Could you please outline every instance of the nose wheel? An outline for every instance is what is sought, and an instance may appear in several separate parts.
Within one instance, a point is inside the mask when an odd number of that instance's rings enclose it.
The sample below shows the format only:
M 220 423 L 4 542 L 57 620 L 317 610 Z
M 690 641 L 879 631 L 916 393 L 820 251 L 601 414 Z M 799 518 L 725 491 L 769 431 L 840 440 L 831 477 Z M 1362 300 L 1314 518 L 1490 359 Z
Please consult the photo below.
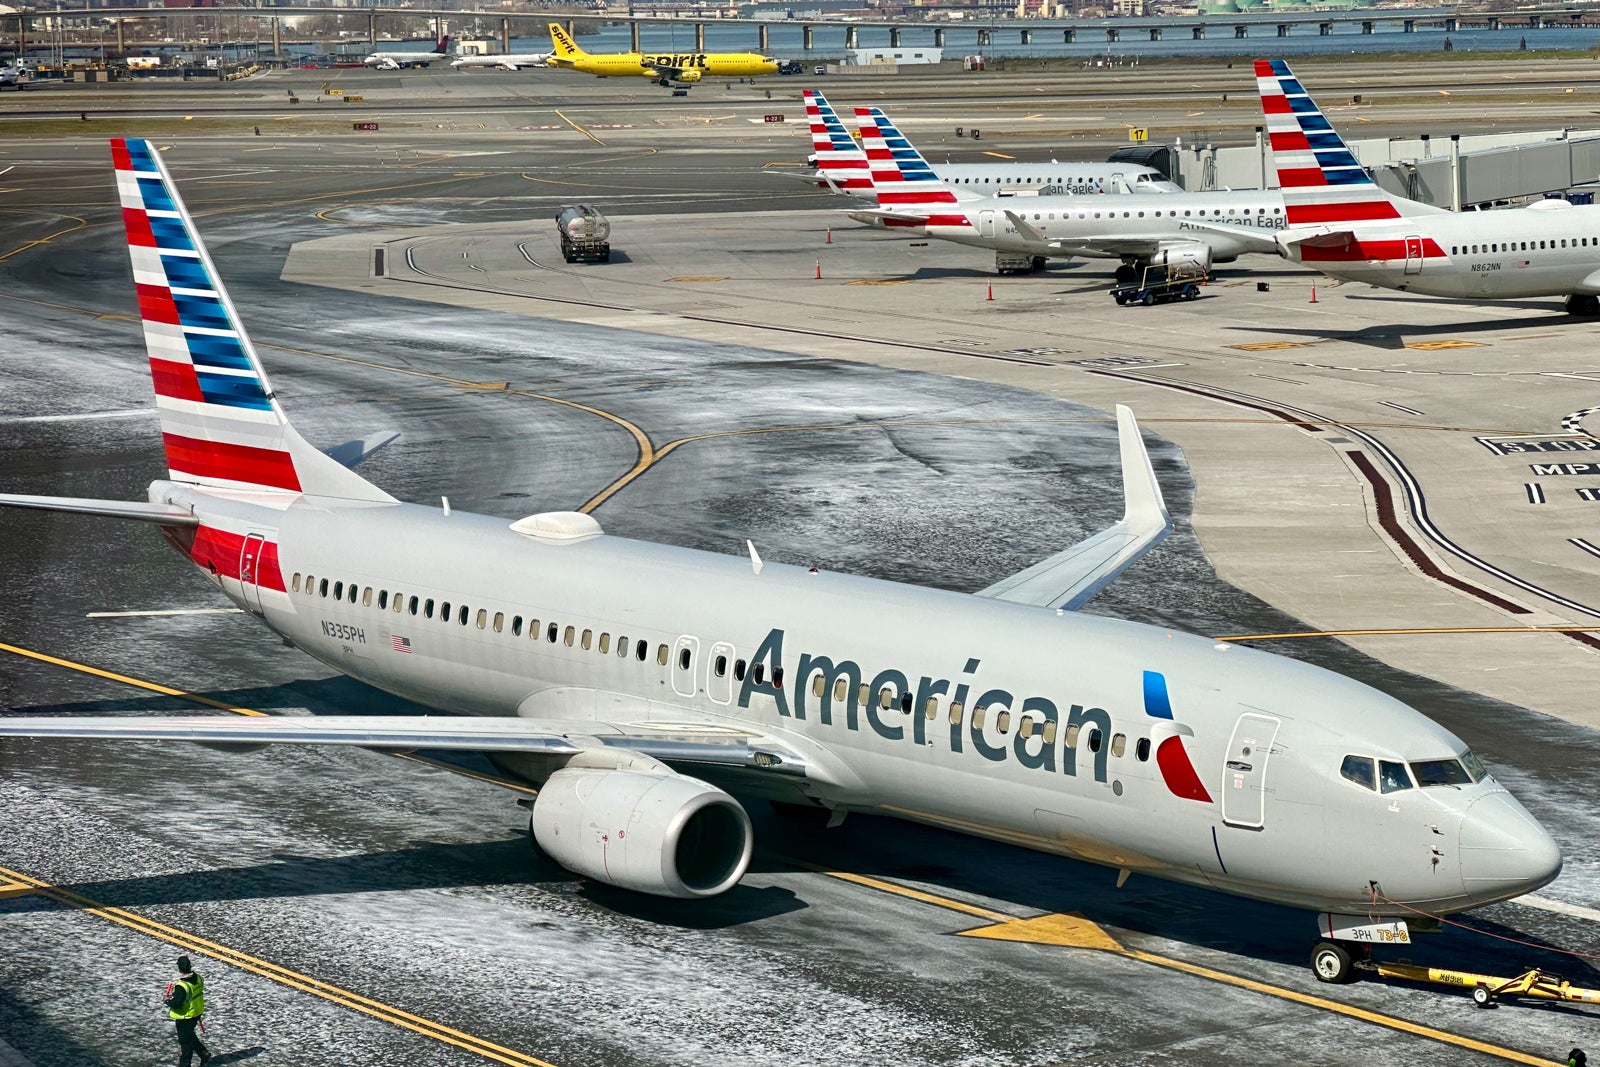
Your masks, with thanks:
M 1331 984 L 1347 984 L 1354 981 L 1356 976 L 1355 957 L 1351 950 L 1336 942 L 1324 941 L 1318 943 L 1312 952 L 1310 959 L 1311 968 L 1318 981 Z

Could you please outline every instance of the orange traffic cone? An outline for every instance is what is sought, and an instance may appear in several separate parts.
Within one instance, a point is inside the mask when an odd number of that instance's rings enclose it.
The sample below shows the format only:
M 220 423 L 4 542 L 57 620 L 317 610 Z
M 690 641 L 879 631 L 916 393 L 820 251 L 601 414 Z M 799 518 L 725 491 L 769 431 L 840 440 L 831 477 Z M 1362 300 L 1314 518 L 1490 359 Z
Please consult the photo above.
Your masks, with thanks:
M 819 280 L 822 279 L 822 275 L 820 267 L 820 257 L 816 261 L 815 279 Z
M 825 244 L 831 245 L 832 242 L 831 237 L 831 226 L 826 228 L 826 233 Z
M 1311 296 L 1309 302 L 1314 304 L 1319 302 L 1318 301 L 1315 284 L 1313 283 L 1311 290 Z
M 992 285 L 992 279 L 989 279 L 986 287 L 986 301 L 994 301 Z

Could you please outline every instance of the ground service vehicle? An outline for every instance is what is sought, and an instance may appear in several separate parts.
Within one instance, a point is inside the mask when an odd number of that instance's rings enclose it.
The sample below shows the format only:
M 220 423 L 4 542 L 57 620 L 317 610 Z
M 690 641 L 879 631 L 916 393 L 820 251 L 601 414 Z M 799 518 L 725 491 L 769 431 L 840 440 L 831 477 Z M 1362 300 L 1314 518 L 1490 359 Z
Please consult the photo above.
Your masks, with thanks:
M 1145 267 L 1138 283 L 1112 288 L 1110 293 L 1119 305 L 1138 304 L 1146 306 L 1178 300 L 1195 300 L 1200 294 L 1199 286 L 1205 279 L 1205 274 L 1190 264 L 1152 265 Z
M 566 205 L 557 214 L 556 219 L 564 260 L 569 263 L 580 261 L 606 262 L 610 259 L 609 222 L 599 210 L 588 204 Z

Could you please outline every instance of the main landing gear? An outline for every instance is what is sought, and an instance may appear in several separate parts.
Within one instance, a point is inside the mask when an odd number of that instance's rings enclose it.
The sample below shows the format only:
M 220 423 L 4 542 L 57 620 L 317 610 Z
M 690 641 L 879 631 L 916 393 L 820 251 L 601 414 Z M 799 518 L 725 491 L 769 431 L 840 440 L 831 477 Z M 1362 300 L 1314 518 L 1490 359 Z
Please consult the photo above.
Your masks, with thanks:
M 1573 294 L 1566 297 L 1565 304 L 1565 311 L 1571 315 L 1581 317 L 1593 317 L 1600 316 L 1600 296 L 1581 294 Z

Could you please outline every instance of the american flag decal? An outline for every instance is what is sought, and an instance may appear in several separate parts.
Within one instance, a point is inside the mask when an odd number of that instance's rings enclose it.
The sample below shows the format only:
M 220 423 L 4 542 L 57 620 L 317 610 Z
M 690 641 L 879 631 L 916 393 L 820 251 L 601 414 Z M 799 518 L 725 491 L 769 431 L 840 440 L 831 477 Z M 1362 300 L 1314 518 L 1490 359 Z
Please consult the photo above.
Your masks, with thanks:
M 410 638 L 398 635 L 391 635 L 391 646 L 394 652 L 409 654 L 413 653 Z

